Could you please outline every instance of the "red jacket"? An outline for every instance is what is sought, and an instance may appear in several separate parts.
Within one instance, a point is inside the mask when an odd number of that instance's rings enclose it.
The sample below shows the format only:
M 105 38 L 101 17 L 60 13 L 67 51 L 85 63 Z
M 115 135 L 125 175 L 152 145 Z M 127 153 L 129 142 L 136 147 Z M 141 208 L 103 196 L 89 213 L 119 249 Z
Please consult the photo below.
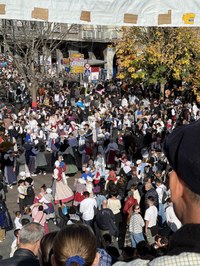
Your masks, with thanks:
M 124 206 L 123 211 L 125 214 L 129 214 L 131 210 L 132 206 L 138 204 L 137 200 L 132 196 L 129 196 L 127 200 L 125 202 Z

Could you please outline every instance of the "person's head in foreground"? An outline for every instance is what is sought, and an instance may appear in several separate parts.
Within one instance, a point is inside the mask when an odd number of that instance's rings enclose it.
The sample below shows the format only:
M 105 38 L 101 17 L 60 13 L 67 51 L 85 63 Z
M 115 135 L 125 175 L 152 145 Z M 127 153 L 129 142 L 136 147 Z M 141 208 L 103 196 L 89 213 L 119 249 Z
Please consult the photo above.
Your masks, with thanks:
M 24 225 L 20 231 L 19 238 L 19 247 L 22 248 L 30 250 L 36 255 L 38 254 L 38 250 L 40 245 L 40 241 L 44 235 L 44 229 L 40 224 L 32 222 L 25 225 Z
M 88 226 L 84 225 L 72 224 L 73 225 L 68 225 L 60 231 L 58 233 L 55 238 L 53 246 L 53 254 L 51 260 L 52 265 L 55 266 L 97 266 L 99 261 L 99 256 L 97 250 L 96 243 L 96 239 L 94 234 L 92 230 Z
M 39 257 L 40 265 L 43 266 L 51 266 L 51 256 L 53 251 L 52 250 L 53 245 L 55 237 L 58 232 L 56 231 L 55 231 L 44 235 L 40 242 Z
M 169 134 L 165 141 L 164 146 L 164 150 L 167 157 L 172 170 L 169 174 L 169 184 L 171 192 L 171 199 L 174 205 L 175 212 L 177 216 L 183 224 L 200 223 L 200 217 L 198 209 L 200 208 L 200 119 L 197 122 L 184 126 L 179 127 Z

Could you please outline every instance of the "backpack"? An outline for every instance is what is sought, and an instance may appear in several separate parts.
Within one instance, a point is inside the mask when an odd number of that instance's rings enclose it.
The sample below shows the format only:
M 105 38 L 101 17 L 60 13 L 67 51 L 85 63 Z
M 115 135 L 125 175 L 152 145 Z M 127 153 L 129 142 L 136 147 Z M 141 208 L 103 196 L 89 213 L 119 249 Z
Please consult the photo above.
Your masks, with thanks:
M 68 207 L 66 206 L 64 206 L 63 210 L 62 208 L 62 213 L 65 215 L 69 214 L 68 213 Z

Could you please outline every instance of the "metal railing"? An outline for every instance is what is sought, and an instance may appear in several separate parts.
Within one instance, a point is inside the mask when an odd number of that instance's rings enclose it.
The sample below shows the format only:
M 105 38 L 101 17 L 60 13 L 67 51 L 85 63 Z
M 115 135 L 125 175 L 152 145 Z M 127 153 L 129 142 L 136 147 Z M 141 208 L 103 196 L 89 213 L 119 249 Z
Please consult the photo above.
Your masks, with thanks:
M 86 41 L 107 42 L 111 42 L 120 38 L 121 34 L 120 27 L 102 26 L 85 25 L 71 24 L 73 25 L 68 24 L 64 24 L 52 23 L 52 32 L 54 37 L 53 38 L 59 39 L 59 35 L 60 35 L 66 32 L 66 35 L 64 39 L 70 41 Z M 21 21 L 11 20 L 0 20 L 0 29 L 3 30 L 6 26 L 6 30 L 9 36 L 9 32 L 13 31 L 14 29 L 15 33 L 15 37 L 22 38 L 23 38 L 23 30 L 22 23 Z M 29 28 L 29 32 L 31 35 L 36 37 L 38 33 L 38 26 L 45 31 L 45 29 L 49 27 L 48 26 L 47 22 L 36 22 L 38 23 L 37 27 L 35 27 L 35 22 L 30 21 L 30 22 L 26 23 Z

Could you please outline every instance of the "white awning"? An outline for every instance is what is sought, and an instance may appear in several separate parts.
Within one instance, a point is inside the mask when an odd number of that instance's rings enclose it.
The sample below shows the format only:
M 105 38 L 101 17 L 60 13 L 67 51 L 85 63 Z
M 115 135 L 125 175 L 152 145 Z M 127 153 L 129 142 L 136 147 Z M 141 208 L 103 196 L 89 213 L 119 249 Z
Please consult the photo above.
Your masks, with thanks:
M 0 18 L 5 19 L 32 20 L 37 20 L 73 24 L 103 25 L 120 26 L 126 25 L 133 26 L 131 25 L 140 26 L 200 26 L 200 0 L 0 0 Z
M 106 63 L 107 62 L 103 60 L 93 59 L 85 59 L 84 62 L 85 60 L 85 64 L 90 64 L 88 65 L 93 66 L 102 65 Z

